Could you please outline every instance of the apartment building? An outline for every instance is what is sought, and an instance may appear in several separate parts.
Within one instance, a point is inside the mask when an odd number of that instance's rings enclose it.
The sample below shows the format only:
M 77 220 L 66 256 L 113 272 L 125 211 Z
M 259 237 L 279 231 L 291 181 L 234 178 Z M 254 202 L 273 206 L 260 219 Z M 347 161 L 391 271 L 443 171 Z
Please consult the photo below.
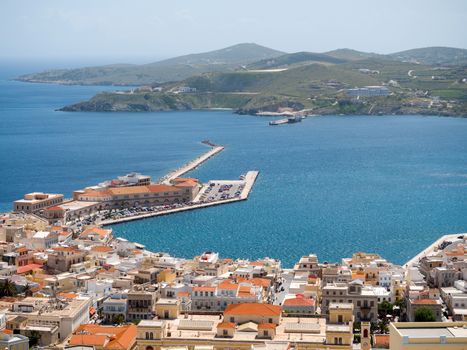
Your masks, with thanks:
M 366 286 L 359 280 L 355 280 L 347 284 L 343 283 L 334 283 L 324 286 L 322 290 L 322 306 L 321 311 L 323 315 L 328 315 L 329 311 L 329 305 L 332 303 L 353 303 L 353 310 L 356 321 L 376 321 L 378 315 L 377 311 L 378 301 L 378 297 L 374 292 L 372 287 Z
M 25 194 L 23 199 L 16 200 L 13 204 L 13 211 L 16 212 L 34 213 L 46 208 L 62 203 L 64 198 L 63 194 L 54 194 L 38 192 L 32 192 L 34 193 Z

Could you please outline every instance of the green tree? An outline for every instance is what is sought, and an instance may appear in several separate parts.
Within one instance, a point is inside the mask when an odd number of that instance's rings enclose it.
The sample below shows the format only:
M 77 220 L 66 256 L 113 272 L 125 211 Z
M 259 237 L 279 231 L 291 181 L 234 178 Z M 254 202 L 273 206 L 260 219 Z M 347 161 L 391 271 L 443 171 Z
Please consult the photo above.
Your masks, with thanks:
M 9 296 L 9 297 L 14 296 L 16 296 L 17 293 L 15 284 L 9 279 L 5 279 L 4 283 L 0 286 L 0 297 Z
M 117 314 L 112 317 L 112 323 L 115 324 L 122 324 L 124 321 L 124 316 L 121 314 Z
M 390 302 L 386 301 L 384 301 L 378 305 L 378 313 L 380 318 L 386 318 L 386 315 L 390 314 L 391 316 L 393 311 L 393 306 Z
M 424 307 L 419 307 L 415 312 L 415 321 L 418 322 L 434 322 L 436 319 L 436 317 L 434 313 L 430 308 Z

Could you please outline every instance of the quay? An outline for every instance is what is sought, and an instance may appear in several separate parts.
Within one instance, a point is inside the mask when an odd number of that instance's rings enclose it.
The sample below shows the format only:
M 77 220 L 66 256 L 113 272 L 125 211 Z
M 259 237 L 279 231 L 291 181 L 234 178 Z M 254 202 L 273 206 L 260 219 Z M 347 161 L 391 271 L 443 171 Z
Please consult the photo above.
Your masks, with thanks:
M 209 202 L 194 202 L 194 204 L 176 208 L 172 208 L 155 212 L 139 214 L 122 218 L 104 220 L 96 223 L 105 226 L 122 223 L 135 220 L 139 220 L 141 219 L 167 215 L 192 210 L 214 206 L 223 204 L 227 204 L 245 200 L 247 199 L 257 178 L 259 174 L 259 171 L 249 171 L 245 174 L 244 181 L 244 187 L 239 197 L 213 201 Z
M 203 141 L 202 143 L 212 147 L 210 150 L 198 157 L 192 160 L 183 166 L 178 169 L 171 172 L 160 179 L 159 180 L 160 183 L 168 185 L 176 178 L 180 177 L 186 173 L 196 168 L 209 159 L 224 150 L 224 146 L 216 145 L 208 141 Z
M 458 233 L 456 234 L 451 234 L 445 235 L 441 237 L 426 248 L 407 262 L 404 266 L 407 270 L 408 269 L 412 267 L 418 263 L 421 258 L 428 256 L 435 252 L 438 247 L 442 242 L 447 241 L 453 240 L 460 236 L 465 235 L 462 233 Z

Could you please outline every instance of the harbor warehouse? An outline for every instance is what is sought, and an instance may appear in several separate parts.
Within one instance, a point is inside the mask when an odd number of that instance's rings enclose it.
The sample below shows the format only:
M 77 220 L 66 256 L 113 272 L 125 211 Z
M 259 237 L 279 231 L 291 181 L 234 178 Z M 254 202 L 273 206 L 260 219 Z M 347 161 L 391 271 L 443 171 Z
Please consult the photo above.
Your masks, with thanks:
M 179 179 L 174 180 L 175 185 L 155 184 L 140 186 L 113 187 L 98 189 L 87 189 L 75 191 L 73 195 L 74 199 L 81 201 L 100 202 L 98 209 L 104 209 L 139 206 L 154 206 L 178 203 L 184 203 L 192 201 L 198 193 L 201 186 L 197 180 L 191 179 Z

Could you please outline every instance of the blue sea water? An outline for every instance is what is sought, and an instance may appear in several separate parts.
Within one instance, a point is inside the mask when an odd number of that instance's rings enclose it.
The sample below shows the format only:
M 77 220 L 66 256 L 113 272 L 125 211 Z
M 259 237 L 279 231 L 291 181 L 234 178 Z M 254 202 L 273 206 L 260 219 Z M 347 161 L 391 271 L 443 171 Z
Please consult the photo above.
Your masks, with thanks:
M 115 234 L 139 242 L 156 251 L 165 251 L 178 256 L 190 257 L 206 250 L 219 251 L 222 256 L 253 258 L 268 256 L 282 259 L 284 266 L 291 266 L 301 255 L 316 252 L 321 261 L 336 261 L 357 251 L 375 252 L 396 263 L 403 263 L 442 234 L 467 231 L 467 119 L 417 116 L 350 117 L 336 116 L 309 118 L 300 124 L 270 127 L 266 118 L 235 115 L 228 111 L 203 111 L 152 113 L 67 113 L 54 111 L 63 105 L 82 100 L 110 87 L 61 86 L 15 82 L 6 79 L 29 69 L 22 67 L 15 69 L 0 69 L 0 210 L 10 210 L 12 201 L 31 191 L 45 191 L 69 194 L 74 190 L 132 171 L 138 171 L 157 178 L 205 151 L 206 147 L 199 142 L 208 139 L 226 146 L 225 150 L 189 175 L 202 179 L 235 179 L 247 170 L 258 169 L 260 174 L 249 199 L 243 202 L 112 226 Z

